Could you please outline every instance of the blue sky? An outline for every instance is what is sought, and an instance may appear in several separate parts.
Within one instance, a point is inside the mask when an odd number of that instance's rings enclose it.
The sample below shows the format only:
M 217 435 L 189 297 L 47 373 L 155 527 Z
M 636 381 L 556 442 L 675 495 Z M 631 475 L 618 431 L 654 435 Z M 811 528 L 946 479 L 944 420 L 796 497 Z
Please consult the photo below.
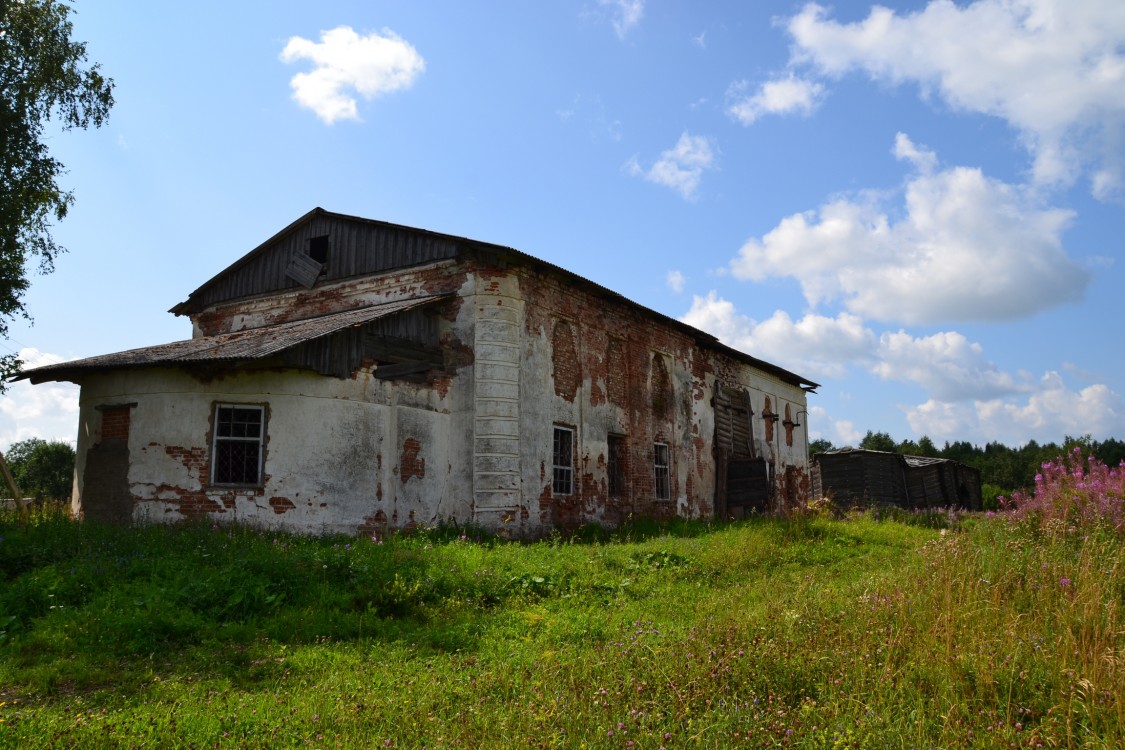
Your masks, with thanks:
M 137 3 L 107 0 L 76 5 L 75 34 L 116 83 L 116 105 L 102 130 L 53 134 L 50 144 L 77 202 L 54 234 L 69 250 L 52 275 L 36 277 L 26 300 L 35 325 L 14 324 L 5 347 L 35 365 L 189 338 L 190 322 L 165 312 L 224 267 L 315 206 L 515 247 L 569 269 L 822 384 L 811 400 L 810 433 L 841 446 L 856 443 L 868 429 L 911 438 L 1017 445 L 1078 435 L 1125 438 L 1125 350 L 1118 334 L 1125 220 L 1125 5 L 1115 0 L 994 0 L 896 3 L 680 2 L 668 0 L 580 0 L 550 3 L 378 1 Z M 0 399 L 0 447 L 31 436 L 73 441 L 78 410 L 75 386 L 21 383 Z

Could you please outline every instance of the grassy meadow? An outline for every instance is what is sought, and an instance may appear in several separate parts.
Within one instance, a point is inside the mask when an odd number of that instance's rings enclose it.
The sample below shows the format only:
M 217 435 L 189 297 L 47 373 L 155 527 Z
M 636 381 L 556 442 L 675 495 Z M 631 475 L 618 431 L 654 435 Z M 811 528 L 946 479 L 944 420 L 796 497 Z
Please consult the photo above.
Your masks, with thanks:
M 969 518 L 947 513 L 866 512 L 841 519 L 827 513 L 715 525 L 632 526 L 612 534 L 596 531 L 520 545 L 453 528 L 380 539 L 319 539 L 208 525 L 122 530 L 75 523 L 58 512 L 0 523 L 0 748 L 530 747 L 535 748 L 794 748 L 1125 747 L 1125 531 L 1107 513 L 1071 513 L 1083 492 L 1064 471 L 1056 491 L 1020 496 L 1017 511 Z

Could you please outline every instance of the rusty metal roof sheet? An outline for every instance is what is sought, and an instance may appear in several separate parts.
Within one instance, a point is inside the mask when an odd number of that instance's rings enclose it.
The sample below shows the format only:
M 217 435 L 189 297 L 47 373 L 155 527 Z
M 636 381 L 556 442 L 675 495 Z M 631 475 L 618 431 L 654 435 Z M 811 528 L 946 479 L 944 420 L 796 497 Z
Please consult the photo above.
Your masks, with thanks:
M 439 301 L 452 295 L 432 295 L 404 299 L 306 319 L 248 329 L 231 333 L 196 338 L 40 367 L 20 372 L 13 380 L 29 379 L 34 383 L 56 380 L 66 380 L 80 373 L 114 368 L 230 362 L 264 359 L 303 343 Z

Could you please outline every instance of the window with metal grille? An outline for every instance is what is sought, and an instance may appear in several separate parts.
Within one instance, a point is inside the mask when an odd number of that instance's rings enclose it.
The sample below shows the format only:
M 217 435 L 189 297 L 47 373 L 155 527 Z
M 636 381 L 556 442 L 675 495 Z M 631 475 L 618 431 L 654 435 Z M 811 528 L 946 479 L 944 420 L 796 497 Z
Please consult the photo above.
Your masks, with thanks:
M 625 437 L 618 435 L 608 435 L 607 473 L 608 495 L 612 497 L 622 497 L 625 493 Z
M 655 494 L 657 499 L 670 499 L 670 480 L 669 449 L 667 444 L 659 443 L 654 443 L 654 464 Z
M 212 460 L 212 484 L 257 486 L 261 484 L 262 447 L 264 432 L 264 408 L 257 406 L 231 405 L 216 405 Z
M 552 493 L 558 495 L 570 495 L 573 491 L 573 431 L 565 427 L 555 426 L 553 436 L 553 474 Z

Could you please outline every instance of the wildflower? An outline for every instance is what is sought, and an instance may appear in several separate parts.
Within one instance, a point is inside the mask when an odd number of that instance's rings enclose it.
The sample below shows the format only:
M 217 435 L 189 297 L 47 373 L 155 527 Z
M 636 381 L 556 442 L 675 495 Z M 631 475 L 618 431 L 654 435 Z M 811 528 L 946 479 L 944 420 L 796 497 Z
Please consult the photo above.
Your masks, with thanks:
M 1066 577 L 1059 578 L 1059 584 L 1064 588 L 1068 587 L 1071 583 L 1071 579 Z

